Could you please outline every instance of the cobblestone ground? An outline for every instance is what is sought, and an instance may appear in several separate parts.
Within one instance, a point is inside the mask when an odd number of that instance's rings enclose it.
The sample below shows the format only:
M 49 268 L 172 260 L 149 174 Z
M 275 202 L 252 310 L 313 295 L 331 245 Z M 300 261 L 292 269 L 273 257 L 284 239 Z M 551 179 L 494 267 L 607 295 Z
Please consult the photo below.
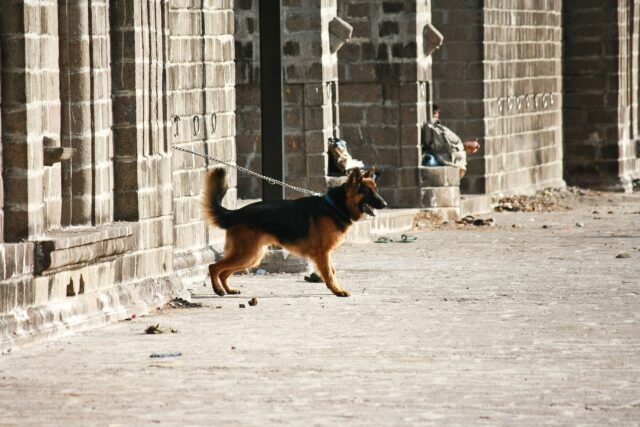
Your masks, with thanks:
M 194 289 L 194 300 L 205 303 L 203 308 L 171 310 L 0 355 L 0 425 L 269 425 L 276 424 L 315 425 L 639 425 L 640 417 L 640 196 L 605 195 L 586 199 L 570 212 L 496 214 L 497 227 L 451 226 L 417 232 L 417 242 L 343 246 L 334 260 L 341 280 L 354 296 L 346 299 L 335 298 L 320 284 L 305 283 L 299 275 L 239 276 L 234 280 L 244 293 L 238 297 L 215 298 L 209 288 Z M 177 334 L 144 335 L 144 328 L 155 323 L 179 329 Z M 182 352 L 179 358 L 150 359 L 152 352 Z M 258 297 L 258 306 L 238 308 L 251 297 Z M 625 252 L 629 258 L 615 258 Z

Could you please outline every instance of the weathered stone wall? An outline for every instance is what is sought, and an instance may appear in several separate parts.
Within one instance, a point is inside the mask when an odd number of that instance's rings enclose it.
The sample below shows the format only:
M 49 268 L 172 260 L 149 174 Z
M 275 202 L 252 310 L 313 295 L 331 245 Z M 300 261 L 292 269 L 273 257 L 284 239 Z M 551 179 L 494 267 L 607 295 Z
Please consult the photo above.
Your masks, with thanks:
M 637 35 L 635 39 L 636 49 L 633 49 L 634 36 L 637 32 L 637 15 L 640 4 L 637 0 L 619 0 L 613 8 L 611 2 L 603 1 L 566 5 L 564 21 L 565 29 L 565 57 L 564 61 L 566 94 L 565 127 L 565 141 L 567 154 L 565 162 L 565 175 L 568 182 L 572 184 L 611 189 L 631 189 L 631 179 L 640 175 L 640 166 L 637 160 L 635 137 L 637 118 Z
M 339 123 L 339 113 L 336 109 L 334 122 L 332 104 L 337 104 L 338 83 L 336 54 L 330 51 L 328 27 L 329 23 L 336 15 L 336 0 L 323 0 L 319 2 L 304 2 L 292 0 L 283 2 L 284 133 L 285 143 L 285 181 L 291 184 L 322 192 L 326 187 L 327 151 L 327 141 Z M 258 0 L 242 0 L 235 3 L 236 25 L 235 42 L 238 108 L 237 113 L 238 164 L 257 172 L 261 172 L 260 73 L 259 66 L 260 54 L 258 12 Z M 254 178 L 240 175 L 238 179 L 238 192 L 243 199 L 261 197 L 261 181 Z M 299 193 L 287 191 L 287 197 L 300 197 Z
M 485 131 L 486 191 L 490 193 L 503 192 L 514 193 L 530 191 L 540 188 L 563 185 L 562 170 L 562 4 L 560 0 L 529 2 L 516 2 L 505 0 L 485 1 L 484 36 L 484 77 Z
M 168 3 L 158 0 L 116 0 L 110 2 L 110 16 L 111 36 L 110 41 L 113 109 L 114 195 L 114 219 L 135 223 L 133 230 L 136 242 L 121 259 L 121 280 L 126 283 L 170 275 L 173 271 L 173 219 L 171 165 L 172 154 L 168 150 L 168 125 L 166 87 L 168 79 L 166 68 L 168 49 Z
M 167 97 L 171 145 L 177 146 L 229 161 L 235 161 L 235 85 L 233 30 L 234 26 L 232 1 L 206 2 L 191 0 L 170 0 L 168 14 L 169 36 L 168 87 Z M 212 229 L 203 222 L 200 197 L 206 168 L 220 165 L 195 156 L 174 151 L 172 156 L 174 232 L 175 269 L 183 271 L 190 271 L 196 276 L 202 276 L 205 266 L 202 260 L 210 260 L 215 255 L 208 246 L 223 239 L 221 231 Z M 236 170 L 229 170 L 230 188 L 225 199 L 228 206 L 235 206 L 236 194 Z
M 0 349 L 35 336 L 121 318 L 132 312 L 143 313 L 183 291 L 186 281 L 203 279 L 207 263 L 217 257 L 212 245 L 222 250 L 222 233 L 211 231 L 202 220 L 200 200 L 204 173 L 209 164 L 200 158 L 171 150 L 172 144 L 232 161 L 235 157 L 235 112 L 232 1 L 204 2 L 197 0 L 99 0 L 25 1 L 13 0 L 3 3 L 0 41 L 2 157 L 5 225 L 3 239 L 11 243 L 0 244 Z M 71 159 L 49 163 L 48 149 L 61 146 L 74 149 Z M 235 172 L 230 172 L 231 189 L 225 203 L 235 205 Z
M 382 173 L 382 179 L 379 185 L 383 197 L 393 206 L 417 206 L 420 202 L 420 186 L 418 168 L 420 161 L 420 128 L 427 118 L 427 108 L 430 94 L 431 60 L 424 55 L 422 48 L 422 29 L 431 19 L 429 2 L 378 1 L 346 0 L 339 3 L 339 14 L 354 27 L 352 40 L 339 51 L 339 75 L 341 83 L 340 105 L 341 113 L 340 127 L 343 138 L 347 141 L 351 154 L 368 165 L 375 164 Z
M 463 191 L 470 193 L 507 193 L 532 191 L 541 187 L 562 185 L 562 47 L 561 4 L 559 0 L 543 2 L 517 2 L 502 0 L 485 1 L 469 0 L 458 2 L 435 2 L 433 8 L 435 26 L 443 30 L 445 41 L 443 48 L 434 55 L 434 102 L 441 106 L 443 123 L 456 131 L 464 140 L 479 137 L 483 146 L 480 152 L 470 157 L 468 173 L 461 183 Z

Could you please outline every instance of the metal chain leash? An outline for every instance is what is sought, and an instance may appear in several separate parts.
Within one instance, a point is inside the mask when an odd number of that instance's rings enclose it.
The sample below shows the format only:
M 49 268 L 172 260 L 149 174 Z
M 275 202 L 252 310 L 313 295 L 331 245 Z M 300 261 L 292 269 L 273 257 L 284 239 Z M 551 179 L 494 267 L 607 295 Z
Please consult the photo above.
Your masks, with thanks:
M 173 146 L 172 148 L 176 150 L 191 154 L 217 162 L 240 171 L 244 173 L 264 180 L 274 185 L 278 185 L 301 193 L 316 196 L 322 196 L 322 193 L 315 192 L 304 188 L 294 186 L 270 177 L 262 175 L 248 169 L 211 156 L 195 152 L 181 147 Z

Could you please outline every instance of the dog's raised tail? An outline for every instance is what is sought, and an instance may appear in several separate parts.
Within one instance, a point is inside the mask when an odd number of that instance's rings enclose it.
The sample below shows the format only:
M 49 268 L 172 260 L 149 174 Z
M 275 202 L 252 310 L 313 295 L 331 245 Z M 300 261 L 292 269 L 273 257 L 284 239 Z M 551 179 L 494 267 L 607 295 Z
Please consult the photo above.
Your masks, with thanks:
M 205 184 L 203 200 L 203 210 L 205 218 L 213 225 L 223 229 L 228 229 L 231 225 L 231 211 L 225 208 L 221 203 L 228 189 L 227 173 L 224 168 L 220 167 L 212 170 L 208 171 L 205 180 Z

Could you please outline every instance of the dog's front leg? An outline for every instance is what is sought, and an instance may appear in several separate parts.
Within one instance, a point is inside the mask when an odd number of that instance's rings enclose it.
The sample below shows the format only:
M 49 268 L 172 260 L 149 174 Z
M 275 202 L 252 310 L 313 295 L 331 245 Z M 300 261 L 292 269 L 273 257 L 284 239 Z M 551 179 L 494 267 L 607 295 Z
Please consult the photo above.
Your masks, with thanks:
M 313 260 L 317 267 L 318 271 L 324 280 L 328 289 L 332 291 L 336 296 L 342 297 L 346 297 L 350 296 L 350 292 L 340 287 L 336 281 L 335 272 L 331 263 L 330 255 L 321 255 L 314 258 Z

